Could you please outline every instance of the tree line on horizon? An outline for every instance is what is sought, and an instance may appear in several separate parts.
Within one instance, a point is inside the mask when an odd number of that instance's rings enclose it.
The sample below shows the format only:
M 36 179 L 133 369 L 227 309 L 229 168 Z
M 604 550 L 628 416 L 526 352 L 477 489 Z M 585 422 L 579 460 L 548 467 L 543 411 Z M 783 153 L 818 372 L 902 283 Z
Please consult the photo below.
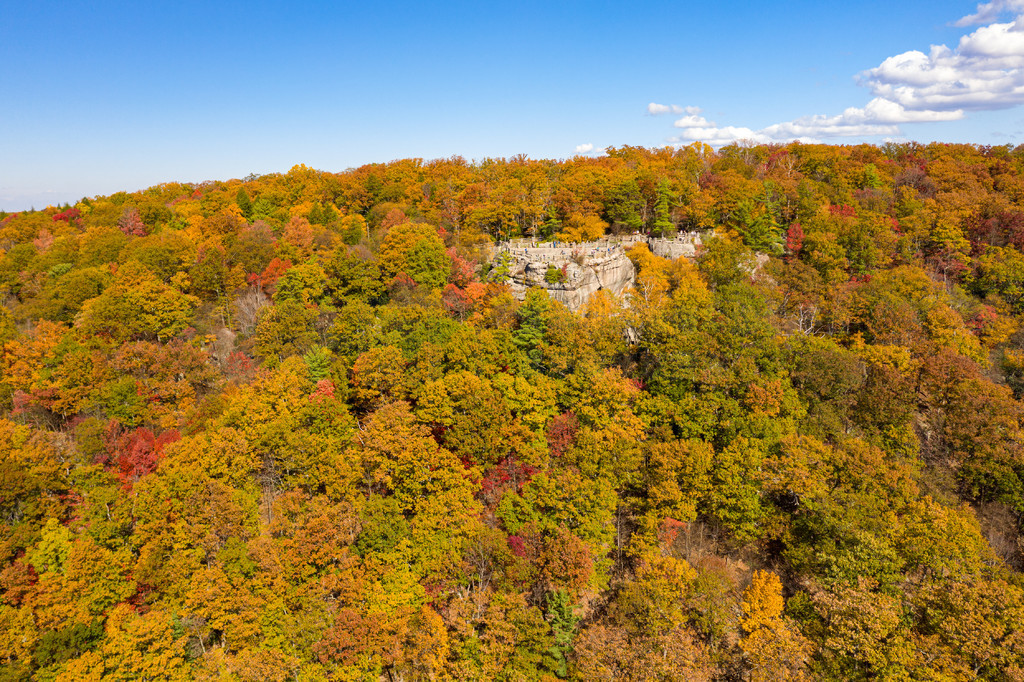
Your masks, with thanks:
M 171 183 L 0 218 L 0 680 L 1024 680 L 1024 330 L 1024 149 L 941 144 L 791 145 L 613 149 L 599 158 L 397 161 L 333 173 L 297 166 L 287 173 L 200 184 Z M 516 236 L 582 242 L 637 230 L 663 236 L 691 230 L 712 233 L 694 261 L 660 259 L 641 245 L 630 249 L 637 286 L 621 299 L 600 291 L 574 314 L 536 288 L 516 301 L 486 246 Z M 755 253 L 770 257 L 754 274 L 748 264 Z

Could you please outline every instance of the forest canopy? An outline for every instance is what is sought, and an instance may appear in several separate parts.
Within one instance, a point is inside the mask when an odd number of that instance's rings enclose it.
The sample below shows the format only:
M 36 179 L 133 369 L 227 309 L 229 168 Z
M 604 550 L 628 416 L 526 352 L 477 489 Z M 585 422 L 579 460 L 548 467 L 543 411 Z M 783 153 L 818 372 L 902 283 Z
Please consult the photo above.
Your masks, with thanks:
M 287 173 L 197 184 L 173 183 L 0 217 L 0 679 L 363 680 L 1024 680 L 1024 148 L 915 143 L 845 146 L 791 145 L 609 149 L 604 157 L 404 160 L 333 173 L 297 166 Z M 514 298 L 492 245 L 516 237 L 574 242 L 638 232 L 665 237 L 696 231 L 705 237 L 695 258 L 670 260 L 634 245 L 635 287 L 617 298 L 601 290 L 573 313 L 538 288 Z

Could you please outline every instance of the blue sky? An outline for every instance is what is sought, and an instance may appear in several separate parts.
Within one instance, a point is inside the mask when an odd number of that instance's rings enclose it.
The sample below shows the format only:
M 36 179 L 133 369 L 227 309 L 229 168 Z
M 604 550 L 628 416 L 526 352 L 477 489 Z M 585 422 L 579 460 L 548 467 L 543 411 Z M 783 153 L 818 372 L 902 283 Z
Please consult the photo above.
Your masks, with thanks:
M 982 5 L 951 1 L 861 2 L 847 8 L 817 1 L 742 3 L 524 1 L 327 3 L 315 2 L 32 2 L 0 0 L 0 209 L 14 211 L 173 181 L 193 182 L 283 171 L 298 163 L 330 171 L 399 158 L 502 157 L 521 153 L 538 158 L 563 158 L 622 145 L 655 147 L 701 139 L 718 145 L 739 138 L 766 141 L 801 139 L 838 143 L 911 139 L 991 144 L 1024 144 L 1024 39 L 1023 0 L 1000 0 Z

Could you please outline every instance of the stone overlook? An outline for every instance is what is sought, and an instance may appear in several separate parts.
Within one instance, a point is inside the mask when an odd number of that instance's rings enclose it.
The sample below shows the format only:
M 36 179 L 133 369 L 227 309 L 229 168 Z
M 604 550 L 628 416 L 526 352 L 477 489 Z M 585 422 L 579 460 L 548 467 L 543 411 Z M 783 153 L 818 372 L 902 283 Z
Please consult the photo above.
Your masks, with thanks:
M 491 257 L 493 268 L 506 270 L 504 281 L 510 285 L 513 295 L 522 299 L 529 288 L 538 287 L 546 289 L 552 299 L 558 300 L 571 310 L 578 311 L 595 292 L 602 289 L 618 295 L 634 285 L 636 272 L 634 266 L 626 255 L 626 250 L 636 244 L 645 243 L 655 255 L 672 259 L 680 257 L 694 258 L 702 242 L 700 233 L 686 233 L 673 238 L 656 238 L 638 234 L 608 237 L 598 241 L 579 243 L 570 243 L 555 241 L 545 242 L 523 239 L 504 242 L 496 246 Z

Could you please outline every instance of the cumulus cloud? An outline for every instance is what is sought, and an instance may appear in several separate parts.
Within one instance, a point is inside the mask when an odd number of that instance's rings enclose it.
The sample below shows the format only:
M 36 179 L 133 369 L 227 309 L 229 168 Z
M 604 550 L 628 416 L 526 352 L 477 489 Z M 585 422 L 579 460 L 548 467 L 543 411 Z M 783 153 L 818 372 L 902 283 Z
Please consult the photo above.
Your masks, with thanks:
M 812 115 L 754 130 L 746 127 L 720 126 L 704 119 L 699 108 L 648 104 L 650 114 L 686 113 L 672 125 L 681 131 L 668 141 L 678 143 L 699 140 L 716 145 L 744 139 L 756 142 L 799 140 L 812 141 L 834 138 L 900 135 L 900 124 L 959 120 L 965 117 L 965 112 L 1008 108 L 1024 104 L 1024 0 L 993 0 L 978 5 L 976 12 L 955 22 L 957 26 L 983 25 L 961 38 L 955 48 L 940 45 L 931 47 L 928 53 L 913 50 L 885 59 L 881 64 L 858 75 L 857 82 L 870 90 L 874 98 L 863 107 L 851 107 L 836 116 Z M 1015 14 L 1007 21 L 999 21 L 1008 13 Z
M 687 116 L 679 119 L 674 122 L 673 126 L 679 128 L 694 128 L 705 127 L 715 124 L 710 124 L 704 117 L 700 115 L 702 110 L 698 107 L 687 107 Z
M 575 146 L 575 150 L 577 154 L 585 154 L 589 153 L 594 150 L 594 145 L 590 143 L 586 143 Z
M 875 96 L 897 103 L 909 110 L 928 111 L 945 111 L 957 109 L 986 110 L 1007 108 L 1024 103 L 1024 16 L 1018 16 L 1013 22 L 986 25 L 961 38 L 955 50 L 943 45 L 931 47 L 929 54 L 915 50 L 887 58 L 880 66 L 861 73 L 860 82 L 871 89 Z

